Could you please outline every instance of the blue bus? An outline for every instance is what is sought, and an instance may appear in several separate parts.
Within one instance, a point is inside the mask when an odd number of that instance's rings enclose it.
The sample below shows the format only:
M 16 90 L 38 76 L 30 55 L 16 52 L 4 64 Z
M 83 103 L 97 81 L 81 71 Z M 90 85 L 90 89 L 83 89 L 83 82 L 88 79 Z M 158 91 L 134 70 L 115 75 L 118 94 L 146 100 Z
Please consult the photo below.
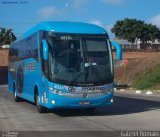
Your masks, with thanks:
M 111 48 L 111 43 L 105 29 L 95 25 L 86 23 L 56 21 L 58 22 L 44 22 L 40 23 L 27 32 L 18 40 L 12 43 L 10 47 L 9 54 L 8 81 L 8 86 L 9 90 L 14 96 L 16 102 L 22 98 L 35 103 L 37 106 L 37 110 L 41 113 L 46 111 L 46 109 L 67 108 L 84 108 L 90 111 L 98 107 L 104 107 L 113 103 L 114 85 L 113 62 Z

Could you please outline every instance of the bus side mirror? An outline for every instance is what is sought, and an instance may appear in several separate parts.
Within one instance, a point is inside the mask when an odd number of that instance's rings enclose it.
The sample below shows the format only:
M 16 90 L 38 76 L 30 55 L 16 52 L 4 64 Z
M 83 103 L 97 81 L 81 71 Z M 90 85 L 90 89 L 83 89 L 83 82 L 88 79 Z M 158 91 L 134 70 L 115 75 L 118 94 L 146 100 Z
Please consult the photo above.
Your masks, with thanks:
M 111 42 L 112 46 L 116 49 L 116 58 L 118 61 L 122 60 L 122 48 L 120 44 L 114 41 Z
M 42 41 L 43 51 L 43 58 L 44 60 L 48 60 L 48 45 L 47 41 L 43 39 Z

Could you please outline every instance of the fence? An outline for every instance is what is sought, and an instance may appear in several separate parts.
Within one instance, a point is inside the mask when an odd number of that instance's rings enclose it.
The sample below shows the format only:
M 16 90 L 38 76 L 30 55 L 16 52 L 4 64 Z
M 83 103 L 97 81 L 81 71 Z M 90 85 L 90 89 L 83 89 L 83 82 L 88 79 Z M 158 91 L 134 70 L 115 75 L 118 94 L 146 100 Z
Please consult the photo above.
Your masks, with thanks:
M 8 66 L 0 66 L 0 84 L 7 84 L 8 82 Z

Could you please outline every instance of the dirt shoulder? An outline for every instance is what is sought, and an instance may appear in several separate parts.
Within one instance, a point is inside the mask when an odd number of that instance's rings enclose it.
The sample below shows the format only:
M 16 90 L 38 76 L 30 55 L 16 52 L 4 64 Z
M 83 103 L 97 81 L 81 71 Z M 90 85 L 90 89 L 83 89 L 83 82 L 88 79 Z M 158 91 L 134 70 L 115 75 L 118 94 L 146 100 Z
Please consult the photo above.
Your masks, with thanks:
M 143 72 L 144 71 L 150 70 L 154 68 L 157 64 L 160 64 L 160 52 L 123 52 L 123 58 L 126 58 L 128 60 L 128 64 L 126 65 L 125 72 L 124 70 L 123 61 L 119 62 L 115 64 L 115 81 L 116 83 L 125 84 L 131 85 L 137 76 Z M 124 72 L 125 74 L 125 80 L 123 80 L 124 76 Z M 114 59 L 115 57 L 115 52 L 114 54 Z M 126 82 L 123 82 L 124 81 Z

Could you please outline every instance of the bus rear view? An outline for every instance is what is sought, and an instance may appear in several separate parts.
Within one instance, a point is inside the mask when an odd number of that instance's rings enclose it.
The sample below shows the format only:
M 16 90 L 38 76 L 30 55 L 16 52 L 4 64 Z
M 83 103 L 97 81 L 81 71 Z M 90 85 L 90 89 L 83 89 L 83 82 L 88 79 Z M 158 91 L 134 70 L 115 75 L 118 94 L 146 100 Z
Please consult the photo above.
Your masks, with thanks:
M 60 108 L 85 108 L 88 110 L 93 110 L 98 107 L 103 107 L 112 104 L 113 100 L 113 65 L 112 60 L 111 45 L 106 31 L 102 28 L 98 26 L 90 24 L 85 23 L 65 22 L 46 22 L 40 24 L 25 34 L 23 39 L 30 37 L 35 34 L 35 43 L 38 54 L 37 59 L 26 59 L 24 58 L 20 61 L 10 61 L 10 65 L 9 72 L 9 88 L 12 93 L 14 93 L 15 98 L 23 98 L 36 103 L 38 111 L 41 112 L 45 111 L 45 108 L 51 109 Z M 32 80 L 28 82 L 26 76 L 28 70 L 29 72 L 31 67 L 32 71 L 32 75 L 28 75 Z M 23 69 L 21 75 L 18 75 L 18 69 L 21 64 Z M 14 79 L 12 76 L 13 71 L 10 70 L 15 70 L 14 74 L 16 75 Z M 30 90 L 26 90 L 26 86 L 28 86 Z M 23 44 L 20 46 L 31 46 Z M 30 63 L 30 69 L 28 66 Z M 21 79 L 21 82 L 18 80 Z

